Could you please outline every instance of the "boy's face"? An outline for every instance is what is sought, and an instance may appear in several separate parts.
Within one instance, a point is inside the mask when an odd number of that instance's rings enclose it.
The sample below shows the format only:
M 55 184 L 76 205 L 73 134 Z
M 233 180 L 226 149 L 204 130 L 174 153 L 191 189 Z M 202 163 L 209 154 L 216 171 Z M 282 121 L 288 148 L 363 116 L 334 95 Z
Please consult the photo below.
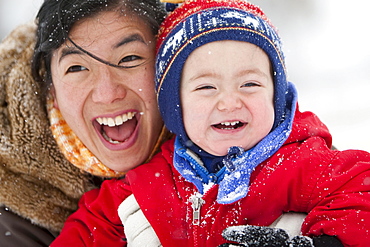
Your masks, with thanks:
M 226 40 L 209 43 L 198 48 L 191 53 L 184 66 L 181 81 L 181 100 L 185 129 L 190 139 L 201 148 L 211 154 L 219 156 L 226 155 L 229 147 L 234 146 L 239 146 L 247 150 L 253 147 L 270 132 L 274 121 L 274 108 L 273 101 L 274 89 L 270 62 L 265 52 L 255 45 L 246 42 Z

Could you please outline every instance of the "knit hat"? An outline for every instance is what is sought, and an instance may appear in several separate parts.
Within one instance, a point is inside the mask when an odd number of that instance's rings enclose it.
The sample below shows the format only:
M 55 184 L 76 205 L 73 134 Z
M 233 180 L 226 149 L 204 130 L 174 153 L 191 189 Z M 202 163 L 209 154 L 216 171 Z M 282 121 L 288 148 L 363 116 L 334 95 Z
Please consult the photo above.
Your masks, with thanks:
M 172 12 L 161 25 L 157 46 L 156 77 L 156 85 L 158 96 L 159 107 L 164 121 L 168 129 L 177 135 L 186 143 L 188 139 L 183 122 L 180 100 L 180 89 L 181 73 L 186 60 L 192 51 L 205 44 L 215 41 L 226 40 L 243 41 L 251 43 L 261 48 L 268 56 L 272 65 L 274 85 L 274 100 L 275 118 L 273 128 L 274 129 L 284 120 L 286 112 L 286 93 L 288 89 L 288 83 L 286 77 L 286 73 L 283 54 L 281 48 L 281 41 L 275 29 L 261 10 L 256 6 L 243 0 L 186 0 L 183 4 Z

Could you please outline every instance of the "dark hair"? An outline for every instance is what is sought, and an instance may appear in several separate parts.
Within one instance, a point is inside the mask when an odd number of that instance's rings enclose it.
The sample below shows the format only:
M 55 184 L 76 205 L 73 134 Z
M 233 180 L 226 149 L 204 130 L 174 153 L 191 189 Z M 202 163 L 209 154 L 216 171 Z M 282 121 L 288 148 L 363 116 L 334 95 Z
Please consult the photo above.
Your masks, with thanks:
M 111 11 L 116 10 L 121 11 L 122 14 L 135 15 L 142 19 L 151 28 L 153 35 L 157 34 L 159 27 L 165 16 L 165 12 L 161 4 L 156 0 L 45 0 L 37 15 L 37 38 L 32 63 L 32 74 L 35 80 L 41 84 L 42 91 L 46 92 L 48 87 L 51 82 L 51 70 L 50 66 L 52 53 L 60 47 L 68 38 L 69 33 L 74 24 L 78 21 L 85 18 L 93 16 L 105 11 Z

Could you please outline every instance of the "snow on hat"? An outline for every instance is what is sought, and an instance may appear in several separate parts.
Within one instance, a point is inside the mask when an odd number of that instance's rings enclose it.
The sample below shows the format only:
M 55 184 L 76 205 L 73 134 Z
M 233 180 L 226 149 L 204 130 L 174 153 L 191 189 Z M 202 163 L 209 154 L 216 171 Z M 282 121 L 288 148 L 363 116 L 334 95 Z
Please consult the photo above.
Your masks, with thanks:
M 188 139 L 183 122 L 180 100 L 180 85 L 182 69 L 186 60 L 192 51 L 205 44 L 215 41 L 226 40 L 245 41 L 256 45 L 262 49 L 268 56 L 272 65 L 273 70 L 274 90 L 274 100 L 275 118 L 273 129 L 277 127 L 284 119 L 286 104 L 286 93 L 288 89 L 288 83 L 286 77 L 284 58 L 281 48 L 281 41 L 275 29 L 261 10 L 256 6 L 243 0 L 186 0 L 183 4 L 170 13 L 161 26 L 157 43 L 156 80 L 159 108 L 164 121 L 168 129 L 187 142 Z

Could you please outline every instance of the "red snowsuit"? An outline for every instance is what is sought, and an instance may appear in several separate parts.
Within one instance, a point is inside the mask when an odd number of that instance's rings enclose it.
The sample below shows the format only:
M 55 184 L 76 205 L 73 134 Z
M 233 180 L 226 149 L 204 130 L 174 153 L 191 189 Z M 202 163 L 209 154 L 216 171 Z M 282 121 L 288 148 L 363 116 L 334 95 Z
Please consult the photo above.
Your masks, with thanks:
M 205 202 L 200 209 L 200 225 L 193 225 L 193 211 L 189 198 L 197 192 L 196 187 L 182 177 L 172 165 L 173 149 L 173 140 L 167 142 L 163 145 L 161 153 L 156 155 L 149 163 L 138 167 L 129 172 L 124 180 L 113 180 L 105 181 L 101 189 L 87 192 L 81 200 L 78 211 L 69 217 L 61 234 L 51 246 L 126 246 L 122 225 L 116 210 L 123 200 L 133 193 L 147 219 L 153 227 L 163 246 L 214 247 L 226 242 L 220 234 L 227 226 L 248 224 L 268 226 L 284 212 L 292 211 L 308 213 L 302 228 L 303 235 L 314 236 L 325 234 L 337 236 L 345 246 L 370 246 L 370 154 L 363 151 L 342 151 L 330 150 L 331 137 L 327 129 L 316 116 L 309 112 L 300 113 L 296 111 L 292 132 L 285 144 L 274 155 L 258 166 L 252 174 L 248 195 L 234 203 L 226 205 L 218 204 L 216 200 L 218 185 L 214 185 L 202 198 Z

